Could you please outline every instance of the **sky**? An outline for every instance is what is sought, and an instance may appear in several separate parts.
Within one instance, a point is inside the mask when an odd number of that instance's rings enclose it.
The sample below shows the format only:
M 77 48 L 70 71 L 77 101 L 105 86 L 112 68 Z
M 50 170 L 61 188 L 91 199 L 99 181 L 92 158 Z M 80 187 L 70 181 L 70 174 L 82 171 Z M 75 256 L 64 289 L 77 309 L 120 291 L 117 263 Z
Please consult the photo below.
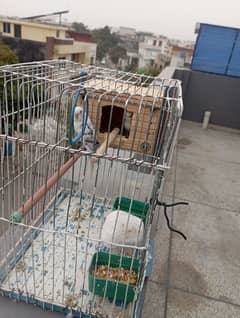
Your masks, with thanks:
M 0 15 L 15 16 L 21 17 L 49 13 L 57 11 L 66 10 L 71 11 L 64 17 L 71 21 L 82 22 L 92 28 L 102 27 L 106 25 L 117 27 L 120 26 L 133 27 L 140 31 L 147 31 L 168 36 L 169 37 L 184 40 L 195 40 L 195 35 L 194 33 L 196 22 L 201 22 L 236 27 L 240 27 L 240 21 L 239 17 L 240 7 L 240 0 L 234 0 L 162 0 L 88 0 L 82 1 L 78 0 L 42 0 L 38 1 L 34 0 L 1 0 L 1 6 Z

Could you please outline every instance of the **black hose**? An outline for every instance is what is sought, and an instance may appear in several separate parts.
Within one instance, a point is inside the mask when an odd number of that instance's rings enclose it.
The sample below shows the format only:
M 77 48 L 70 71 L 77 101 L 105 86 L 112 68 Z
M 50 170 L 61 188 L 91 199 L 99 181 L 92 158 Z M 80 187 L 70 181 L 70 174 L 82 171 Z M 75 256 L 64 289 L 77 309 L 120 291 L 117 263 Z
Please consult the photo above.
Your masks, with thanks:
M 171 226 L 169 218 L 167 212 L 167 208 L 172 207 L 179 205 L 187 205 L 190 203 L 186 202 L 178 202 L 170 204 L 166 204 L 165 202 L 161 202 L 157 200 L 156 205 L 163 206 L 164 210 L 164 215 L 166 219 L 167 223 L 167 225 L 170 231 L 177 233 L 182 236 L 186 241 L 187 239 L 187 238 L 185 234 L 180 231 L 179 231 L 175 229 Z

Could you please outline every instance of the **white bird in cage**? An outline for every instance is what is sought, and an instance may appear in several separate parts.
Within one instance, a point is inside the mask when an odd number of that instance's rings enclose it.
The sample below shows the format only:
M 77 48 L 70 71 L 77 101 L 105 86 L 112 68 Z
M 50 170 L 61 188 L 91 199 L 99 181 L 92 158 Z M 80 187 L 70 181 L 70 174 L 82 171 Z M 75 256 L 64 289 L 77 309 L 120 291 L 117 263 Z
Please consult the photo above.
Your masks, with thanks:
M 126 111 L 125 116 L 124 125 L 125 131 L 126 129 L 129 133 L 131 125 L 132 113 L 127 111 Z
M 78 105 L 75 109 L 74 114 L 74 129 L 75 133 L 79 133 L 80 130 L 82 130 L 82 124 L 83 112 L 83 108 L 79 106 Z
M 58 126 L 57 122 L 54 118 L 46 116 L 44 119 L 39 119 L 39 118 L 35 120 L 30 125 L 27 120 L 27 122 L 19 122 L 17 126 L 17 136 L 33 140 L 39 141 L 43 141 L 47 143 L 55 143 L 58 138 L 57 134 L 58 130 Z
M 94 142 L 95 130 L 89 117 L 88 115 L 87 122 L 87 123 L 82 140 L 82 143 L 85 148 L 89 151 L 93 151 L 94 149 Z M 83 118 L 84 114 L 83 112 L 83 108 L 79 106 L 78 105 L 75 109 L 74 116 L 74 130 L 75 134 L 77 134 L 82 131 L 83 125 Z
M 144 226 L 143 221 L 139 218 L 127 212 L 119 210 L 115 210 L 109 214 L 106 218 L 102 229 L 101 238 L 103 241 L 115 243 L 120 244 L 138 246 L 142 246 L 144 239 Z
M 10 218 L 4 227 L 4 236 L 0 236 L 0 253 L 5 262 L 4 275 L 0 275 L 1 289 L 9 296 L 9 283 L 17 298 L 28 301 L 28 293 L 34 302 L 40 297 L 41 303 L 48 303 L 56 309 L 55 303 L 67 310 L 69 316 L 82 316 L 118 318 L 137 316 L 136 310 L 144 291 L 143 284 L 146 274 L 141 265 L 147 265 L 152 255 L 146 252 L 152 225 L 148 217 L 149 201 L 140 202 L 135 199 L 148 197 L 150 192 L 155 203 L 159 194 L 155 186 L 162 188 L 162 180 L 169 165 L 168 159 L 164 166 L 161 175 L 155 174 L 155 166 L 144 155 L 141 164 L 149 166 L 149 175 L 142 173 L 133 157 L 134 153 L 147 152 L 142 150 L 141 144 L 154 144 L 159 124 L 146 121 L 153 116 L 152 104 L 154 104 L 155 117 L 163 119 L 162 134 L 165 138 L 161 138 L 160 147 L 167 149 L 166 157 L 171 158 L 174 148 L 182 111 L 182 99 L 176 97 L 167 110 L 163 107 L 169 98 L 165 92 L 167 87 L 173 85 L 176 95 L 181 96 L 181 84 L 174 80 L 159 87 L 143 87 L 142 83 L 147 83 L 151 78 L 143 75 L 122 73 L 118 71 L 91 66 L 85 66 L 65 60 L 55 60 L 18 65 L 0 67 L 0 73 L 3 82 L 6 108 L 1 123 L 9 135 L 2 137 L 1 164 L 3 175 L 1 179 L 0 198 L 4 198 L 4 215 Z M 8 156 L 8 143 L 15 143 L 15 154 Z M 111 282 L 116 285 L 115 292 L 105 286 Z M 19 248 L 22 239 L 28 243 L 28 248 Z M 102 278 L 97 273 L 102 266 L 105 272 Z M 20 94 L 15 94 L 15 88 L 21 84 Z M 83 149 L 90 150 L 91 154 L 83 156 Z M 126 288 L 118 293 L 120 284 L 125 284 Z M 130 213 L 140 213 L 147 221 Z M 24 232 L 17 229 L 24 222 Z M 77 265 L 76 269 L 69 267 L 69 262 Z M 70 148 L 74 145 L 81 148 L 75 151 Z M 88 116 L 84 116 L 89 104 Z M 101 144 L 97 146 L 97 136 Z M 139 178 L 144 187 L 139 186 Z M 123 259 L 122 255 L 132 257 Z M 96 287 L 97 279 L 101 284 Z M 149 135 L 149 129 L 155 133 Z M 113 266 L 119 267 L 113 272 Z M 169 116 L 172 112 L 177 116 Z M 17 106 L 17 112 L 12 111 Z M 159 160 L 155 155 L 153 160 Z M 111 258 L 111 254 L 118 254 Z M 6 127 L 9 122 L 12 126 Z

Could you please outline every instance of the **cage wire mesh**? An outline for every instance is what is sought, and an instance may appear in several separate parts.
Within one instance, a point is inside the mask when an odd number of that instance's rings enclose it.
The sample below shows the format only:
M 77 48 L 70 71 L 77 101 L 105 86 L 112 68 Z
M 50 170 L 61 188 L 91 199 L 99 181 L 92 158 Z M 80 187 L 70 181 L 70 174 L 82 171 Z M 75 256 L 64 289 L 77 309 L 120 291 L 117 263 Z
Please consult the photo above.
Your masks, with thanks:
M 0 218 L 0 286 L 2 294 L 53 310 L 69 312 L 78 317 L 134 317 L 144 283 L 149 255 L 148 251 L 150 230 L 157 199 L 162 190 L 165 172 L 169 168 L 182 113 L 181 85 L 177 80 L 157 80 L 153 77 L 84 65 L 62 60 L 11 65 L 0 68 L 0 171 L 1 175 L 0 192 L 1 211 Z

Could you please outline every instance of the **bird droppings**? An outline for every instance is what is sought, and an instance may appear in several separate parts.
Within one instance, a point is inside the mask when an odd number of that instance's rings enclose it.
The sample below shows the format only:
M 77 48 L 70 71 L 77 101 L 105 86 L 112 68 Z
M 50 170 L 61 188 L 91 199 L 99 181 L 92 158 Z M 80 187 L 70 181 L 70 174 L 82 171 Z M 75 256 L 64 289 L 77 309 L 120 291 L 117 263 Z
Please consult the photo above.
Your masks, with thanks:
M 26 276 L 24 272 L 26 271 L 28 281 L 27 286 L 29 294 L 33 294 L 37 297 L 42 297 L 42 287 L 44 283 L 44 297 L 70 308 L 76 308 L 81 298 L 81 308 L 86 311 L 91 307 L 92 295 L 88 290 L 88 275 L 83 274 L 89 267 L 93 256 L 96 252 L 101 250 L 106 251 L 110 249 L 101 242 L 98 242 L 99 236 L 103 221 L 103 217 L 108 215 L 112 210 L 112 202 L 103 203 L 101 198 L 96 197 L 94 205 L 92 207 L 92 195 L 86 195 L 81 200 L 81 207 L 79 204 L 79 195 L 75 195 L 71 197 L 70 218 L 66 229 L 66 221 L 69 199 L 69 195 L 65 194 L 60 202 L 58 200 L 58 207 L 63 211 L 55 216 L 54 223 L 52 217 L 47 220 L 44 224 L 44 228 L 50 232 L 45 232 L 43 237 L 41 231 L 36 232 L 33 236 L 32 245 L 23 251 L 24 253 L 14 269 L 9 273 L 9 277 L 2 283 L 8 286 L 10 285 L 12 290 L 19 287 L 20 292 L 25 290 L 25 282 Z M 71 211 L 78 208 L 82 209 L 81 214 L 86 218 L 77 221 L 73 221 Z M 104 306 L 111 311 L 113 305 L 106 298 Z M 101 218 L 98 217 L 102 212 L 101 206 L 104 210 L 104 216 Z M 17 269 L 20 273 L 16 282 L 16 273 Z M 55 226 L 55 231 L 53 236 L 53 223 Z M 33 275 L 37 283 L 33 284 Z M 74 213 L 78 214 L 80 210 L 75 210 Z M 63 283 L 63 277 L 65 277 L 65 281 Z M 73 234 L 78 234 L 78 236 L 71 235 Z M 70 234 L 64 234 L 65 231 Z M 88 254 L 86 259 L 86 250 Z M 54 280 L 54 289 L 53 286 L 53 278 Z M 66 266 L 64 267 L 64 261 Z
M 69 294 L 69 296 L 68 294 L 65 300 L 65 303 L 66 307 L 72 307 L 72 308 L 77 306 L 78 304 L 78 302 L 76 298 L 73 294 Z
M 71 214 L 73 222 L 74 221 L 78 221 L 81 217 L 81 208 L 75 208 L 77 207 L 73 208 Z
M 15 268 L 17 272 L 24 272 L 25 270 L 25 266 L 24 262 L 18 262 L 17 264 L 16 262 Z

